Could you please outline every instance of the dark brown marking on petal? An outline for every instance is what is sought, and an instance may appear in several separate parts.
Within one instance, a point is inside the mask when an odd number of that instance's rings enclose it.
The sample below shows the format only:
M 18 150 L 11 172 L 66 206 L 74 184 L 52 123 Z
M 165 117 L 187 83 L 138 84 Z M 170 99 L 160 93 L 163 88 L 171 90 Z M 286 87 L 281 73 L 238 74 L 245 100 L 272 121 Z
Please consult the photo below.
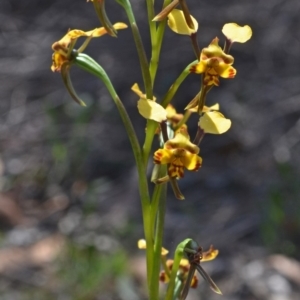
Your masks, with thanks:
M 196 73 L 196 66 L 198 65 L 194 65 L 192 66 L 191 66 L 189 71 L 192 73 Z

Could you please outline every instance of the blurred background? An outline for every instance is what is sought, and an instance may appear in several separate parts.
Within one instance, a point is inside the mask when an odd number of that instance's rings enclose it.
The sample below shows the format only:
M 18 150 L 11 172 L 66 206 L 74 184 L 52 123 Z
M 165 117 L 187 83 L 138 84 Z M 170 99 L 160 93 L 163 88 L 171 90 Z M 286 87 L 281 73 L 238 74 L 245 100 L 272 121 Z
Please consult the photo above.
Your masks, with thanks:
M 59 74 L 51 72 L 51 45 L 65 34 L 69 28 L 87 30 L 100 26 L 92 5 L 83 1 L 1 0 L 0 5 L 0 232 L 0 297 L 4 300 L 32 299 L 87 300 L 145 300 L 144 253 L 136 247 L 137 240 L 143 236 L 141 213 L 133 156 L 120 118 L 103 84 L 93 77 L 74 67 L 71 71 L 73 83 L 78 93 L 88 103 L 86 108 L 79 107 L 66 92 Z M 235 80 L 221 80 L 220 87 L 212 90 L 207 99 L 208 104 L 220 103 L 222 112 L 234 122 L 229 132 L 221 136 L 206 136 L 201 145 L 202 167 L 198 173 L 189 173 L 179 182 L 186 201 L 177 201 L 169 190 L 164 245 L 172 252 L 180 241 L 188 237 L 195 238 L 206 250 L 211 243 L 220 250 L 219 258 L 203 266 L 224 293 L 223 297 L 213 294 L 201 279 L 199 287 L 191 292 L 188 299 L 273 300 L 300 299 L 300 184 L 300 34 L 300 2 L 279 0 L 214 0 L 210 1 L 187 1 L 200 27 L 198 32 L 200 48 L 206 47 L 216 35 L 223 45 L 222 26 L 228 22 L 251 25 L 254 37 L 245 44 L 234 44 L 231 54 L 235 57 L 235 66 L 238 71 Z M 130 30 L 121 30 L 117 39 L 106 36 L 92 41 L 86 52 L 93 57 L 105 68 L 127 108 L 141 141 L 144 133 L 145 121 L 138 115 L 136 107 L 137 97 L 129 90 L 134 82 L 142 84 L 137 55 Z M 156 97 L 161 98 L 185 66 L 195 59 L 189 39 L 166 30 L 155 91 Z M 191 74 L 180 88 L 173 102 L 180 112 L 199 90 L 199 77 Z M 146 22 L 144 1 L 131 0 L 147 51 L 150 45 Z M 107 1 L 107 10 L 112 21 L 128 22 L 122 8 L 114 1 Z M 157 13 L 162 4 L 157 0 Z

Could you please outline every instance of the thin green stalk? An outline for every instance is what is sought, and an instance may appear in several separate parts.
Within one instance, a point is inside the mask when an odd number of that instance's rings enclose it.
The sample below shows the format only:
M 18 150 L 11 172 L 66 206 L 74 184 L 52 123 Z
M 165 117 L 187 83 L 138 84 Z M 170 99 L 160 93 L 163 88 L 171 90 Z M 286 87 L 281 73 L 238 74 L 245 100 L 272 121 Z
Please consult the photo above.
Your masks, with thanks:
M 140 62 L 143 80 L 147 97 L 149 99 L 153 99 L 153 95 L 152 84 L 149 70 L 149 66 L 146 54 L 141 37 L 132 9 L 131 5 L 129 0 L 116 0 L 124 9 L 126 13 L 129 20 L 133 35 Z
M 150 294 L 150 299 L 158 299 L 159 293 L 159 277 L 161 257 L 161 253 L 163 236 L 164 228 L 164 224 L 166 208 L 167 186 L 167 184 L 163 184 L 159 189 L 160 193 L 159 194 L 159 202 L 157 214 L 156 224 L 156 228 L 154 242 L 154 249 L 153 266 L 151 275 Z M 164 167 L 162 171 L 166 174 L 166 167 Z
M 173 98 L 174 96 L 181 84 L 190 73 L 190 71 L 189 71 L 192 65 L 194 65 L 199 62 L 197 61 L 199 60 L 195 60 L 186 67 L 178 77 L 172 85 L 164 97 L 161 103 L 161 104 L 163 107 L 167 107 L 167 106 Z
M 151 43 L 153 46 L 155 39 L 156 41 L 156 24 L 153 22 L 152 21 L 155 15 L 154 8 L 154 0 L 146 0 L 147 9 L 148 17 L 148 21 L 150 32 Z
M 152 82 L 153 87 L 159 63 L 160 52 L 162 44 L 162 38 L 165 30 L 165 26 L 159 26 L 166 23 L 165 19 L 164 21 L 161 22 L 157 29 L 156 39 L 153 41 L 152 48 L 152 54 L 149 67 L 150 74 Z
M 150 154 L 152 148 L 152 144 L 156 129 L 158 128 L 158 123 L 152 120 L 148 120 L 147 123 L 147 127 L 145 139 L 143 147 L 143 159 L 145 167 L 147 166 Z
M 165 29 L 166 23 L 166 19 L 159 24 L 156 30 L 155 34 L 155 38 L 151 38 L 152 51 L 150 63 L 149 67 L 149 71 L 152 84 L 153 88 L 158 67 L 161 48 Z M 147 165 L 149 158 L 152 146 L 154 136 L 157 125 L 154 121 L 148 120 L 147 123 L 145 139 L 143 147 L 144 161 L 145 166 Z M 164 0 L 163 8 L 169 4 L 171 0 Z M 152 21 L 154 15 L 149 22 L 154 25 L 156 29 L 156 23 Z M 147 0 L 147 5 L 153 1 L 151 0 Z M 151 31 L 151 26 L 150 29 Z
M 157 214 L 160 197 L 160 193 L 161 195 L 163 185 L 167 184 L 165 183 L 161 183 L 163 184 L 156 184 L 152 195 L 151 208 L 151 224 L 155 224 L 156 216 Z M 163 167 L 163 165 L 160 165 L 160 167 Z M 164 175 L 160 176 L 163 177 Z
M 155 40 L 152 40 L 152 52 L 149 69 L 150 70 L 150 74 L 152 81 L 153 86 L 154 84 L 155 78 L 159 63 L 159 60 L 162 43 L 166 25 L 167 24 L 167 20 L 165 18 L 164 20 L 160 22 L 157 28 L 156 32 L 156 36 Z M 170 4 L 171 0 L 165 0 L 163 4 L 163 8 Z M 152 23 L 156 24 L 156 23 L 152 21 Z
M 146 172 L 146 169 L 144 165 L 142 153 L 135 131 L 130 119 L 124 106 L 116 92 L 108 76 L 105 71 L 98 63 L 88 56 L 82 53 L 76 56 L 75 62 L 79 67 L 101 79 L 105 85 L 114 101 L 117 107 L 128 135 L 133 151 L 137 167 L 139 184 L 139 190 L 141 201 L 144 226 L 144 232 L 146 240 L 147 246 L 146 252 L 147 258 L 147 272 L 148 284 L 151 279 L 151 270 L 153 263 L 153 236 L 151 226 L 151 207 L 148 184 Z

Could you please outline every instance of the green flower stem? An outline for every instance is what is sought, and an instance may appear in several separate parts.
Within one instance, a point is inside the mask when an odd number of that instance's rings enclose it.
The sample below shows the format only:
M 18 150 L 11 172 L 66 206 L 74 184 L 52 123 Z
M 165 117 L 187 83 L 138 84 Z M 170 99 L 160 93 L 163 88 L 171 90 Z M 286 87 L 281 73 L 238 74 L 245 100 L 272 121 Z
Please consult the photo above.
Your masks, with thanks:
M 165 183 L 161 183 L 163 184 L 156 184 L 152 195 L 151 208 L 151 224 L 155 224 L 156 220 L 156 217 L 158 209 L 160 198 L 160 193 L 161 195 L 163 185 L 167 184 Z M 162 176 L 165 176 L 161 171 L 161 170 L 160 169 L 159 174 L 162 174 Z M 161 168 L 165 166 L 161 165 L 160 165 Z M 167 172 L 163 173 L 166 174 L 166 173 Z
M 147 257 L 147 272 L 148 284 L 151 279 L 151 271 L 153 263 L 153 239 L 151 219 L 151 206 L 146 171 L 143 160 L 142 152 L 134 129 L 130 119 L 124 106 L 117 94 L 108 76 L 103 68 L 95 61 L 87 55 L 81 53 L 76 56 L 75 60 L 75 64 L 79 66 L 79 67 L 101 79 L 105 85 L 114 101 L 117 107 L 128 135 L 133 151 L 137 167 L 139 184 L 139 191 L 141 200 L 144 225 L 144 232 L 147 245 L 146 253 Z
M 152 50 L 151 59 L 149 67 L 149 71 L 152 84 L 153 88 L 158 67 L 161 48 L 165 29 L 166 23 L 166 19 L 159 24 L 155 36 L 155 40 L 154 38 L 151 40 L 152 44 Z M 146 129 L 147 127 L 145 139 L 143 147 L 144 160 L 145 166 L 147 165 L 149 158 L 152 146 L 154 136 L 157 125 L 154 121 L 149 120 L 148 119 Z M 165 0 L 163 6 L 164 7 L 168 5 L 172 0 Z M 156 23 L 152 21 L 153 17 L 149 21 L 149 25 L 154 24 L 156 29 Z M 151 2 L 153 0 L 147 0 L 147 4 Z M 151 25 L 150 28 L 151 31 Z M 153 7 L 153 2 L 152 5 Z M 149 11 L 148 14 L 149 16 Z
M 155 39 L 156 41 L 156 24 L 153 22 L 152 21 L 155 15 L 154 8 L 154 0 L 146 0 L 147 9 L 148 17 L 149 28 L 150 30 L 151 43 L 153 46 Z
M 147 99 L 153 99 L 153 95 L 152 84 L 149 70 L 149 66 L 147 58 L 143 44 L 135 18 L 132 9 L 131 5 L 129 0 L 116 0 L 125 10 L 126 13 L 129 20 L 137 50 L 141 67 L 141 68 Z
M 155 40 L 152 40 L 152 52 L 149 69 L 150 70 L 150 74 L 152 81 L 153 86 L 154 84 L 155 78 L 159 63 L 159 60 L 162 43 L 166 25 L 167 23 L 167 19 L 164 19 L 164 20 L 160 22 L 157 28 L 156 32 L 156 36 Z M 163 4 L 163 8 L 164 8 L 170 4 L 171 0 L 165 0 Z M 157 23 L 152 21 L 153 17 L 150 22 L 156 25 L 156 24 Z M 147 0 L 148 3 L 149 0 Z
M 186 67 L 175 81 L 170 88 L 164 97 L 161 103 L 161 104 L 163 107 L 167 107 L 167 106 L 173 98 L 174 96 L 181 84 L 190 73 L 190 71 L 189 71 L 192 65 L 194 65 L 199 62 L 197 61 L 199 60 L 195 60 Z
M 159 25 L 157 29 L 156 39 L 153 41 L 152 46 L 152 55 L 151 57 L 149 69 L 152 82 L 152 85 L 154 85 L 154 83 L 158 67 L 160 54 L 162 43 L 162 38 L 164 34 L 166 21 L 164 19 Z M 153 22 L 152 22 L 152 23 L 156 24 Z
M 145 167 L 147 166 L 150 154 L 152 148 L 152 144 L 156 129 L 158 128 L 158 123 L 152 120 L 147 120 L 146 134 L 144 143 L 143 148 L 143 159 Z
M 131 27 L 136 46 L 140 62 L 142 73 L 147 99 L 153 99 L 153 93 L 151 76 L 150 75 L 149 66 L 145 51 L 142 41 L 135 19 L 129 0 L 116 0 L 119 4 L 123 6 L 127 14 Z M 148 161 L 152 145 L 154 134 L 157 127 L 157 123 L 148 119 L 146 128 L 147 128 L 145 141 L 143 148 L 143 155 L 144 165 L 146 168 Z M 153 37 L 153 30 L 150 26 L 151 36 L 151 40 Z M 150 4 L 149 0 L 147 5 L 151 5 Z M 153 2 L 152 5 L 153 8 Z
M 163 241 L 164 224 L 166 208 L 167 184 L 161 184 L 156 190 L 154 194 L 158 199 L 158 210 L 156 216 L 157 216 L 156 221 L 156 227 L 154 241 L 154 248 L 153 267 L 151 275 L 150 294 L 150 299 L 158 299 L 159 295 L 159 276 L 161 259 L 162 239 Z M 163 177 L 166 173 L 166 165 L 160 170 Z M 152 215 L 153 218 L 153 212 Z M 153 211 L 153 206 L 152 209 Z

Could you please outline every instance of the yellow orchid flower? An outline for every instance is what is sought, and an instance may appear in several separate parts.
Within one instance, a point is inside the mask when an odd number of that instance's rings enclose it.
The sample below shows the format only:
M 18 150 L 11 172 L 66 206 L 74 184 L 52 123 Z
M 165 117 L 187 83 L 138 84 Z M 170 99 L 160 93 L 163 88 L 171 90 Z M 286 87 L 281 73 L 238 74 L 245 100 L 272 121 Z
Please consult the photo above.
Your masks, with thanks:
M 107 33 L 107 31 L 104 27 L 100 27 L 90 31 L 85 32 L 85 31 L 74 29 L 76 30 L 71 30 L 60 40 L 52 44 L 52 48 L 54 52 L 52 56 L 52 61 L 51 70 L 54 72 L 60 72 L 64 83 L 67 89 L 73 100 L 82 106 L 86 106 L 83 100 L 80 99 L 73 87 L 72 82 L 70 76 L 70 68 L 77 58 L 81 55 L 80 59 L 85 56 L 83 52 L 93 37 L 99 37 Z M 74 49 L 75 44 L 78 38 L 83 36 L 87 38 L 86 39 L 79 49 L 75 50 Z M 122 29 L 127 28 L 127 25 L 123 23 L 117 23 L 113 25 L 115 29 Z
M 181 127 L 175 134 L 175 138 L 171 139 L 164 144 L 164 148 L 157 150 L 154 154 L 154 164 L 168 164 L 169 166 L 168 170 L 169 176 L 176 178 L 182 178 L 184 175 L 184 170 L 185 168 L 191 171 L 197 171 L 200 167 L 202 163 L 202 158 L 197 155 L 200 151 L 199 147 L 190 142 L 190 138 L 186 130 L 186 127 Z
M 199 63 L 195 64 L 190 68 L 190 72 L 199 74 L 204 73 L 204 85 L 208 86 L 213 85 L 219 86 L 219 76 L 226 78 L 234 78 L 236 74 L 236 69 L 232 67 L 234 60 L 232 56 L 225 53 L 218 44 L 219 38 L 214 38 L 208 47 L 203 49 L 200 55 L 200 59 Z
M 224 117 L 224 115 L 217 111 L 207 111 L 200 119 L 199 124 L 200 128 L 204 130 L 205 133 L 216 134 L 220 134 L 224 133 L 230 129 L 231 125 L 231 120 Z
M 190 35 L 198 31 L 198 23 L 194 17 L 190 16 L 194 26 L 194 29 L 191 29 L 188 25 L 185 18 L 184 14 L 182 10 L 174 9 L 168 14 L 168 25 L 172 31 L 173 31 L 178 34 L 186 35 Z
M 52 56 L 52 63 L 51 70 L 54 72 L 60 72 L 62 67 L 66 63 L 71 63 L 72 60 L 73 50 L 76 42 L 79 37 L 87 37 L 86 41 L 82 45 L 77 51 L 79 53 L 83 52 L 88 44 L 92 38 L 100 37 L 107 33 L 107 31 L 104 27 L 100 27 L 86 32 L 78 29 L 71 30 L 60 40 L 52 44 L 52 49 L 54 52 Z M 118 30 L 127 28 L 126 24 L 120 22 L 113 25 L 114 29 Z
M 222 31 L 223 33 L 226 37 L 231 43 L 236 42 L 240 43 L 244 43 L 248 41 L 251 37 L 252 35 L 252 31 L 251 27 L 247 25 L 243 26 L 239 26 L 238 24 L 234 23 L 228 23 L 223 26 Z

